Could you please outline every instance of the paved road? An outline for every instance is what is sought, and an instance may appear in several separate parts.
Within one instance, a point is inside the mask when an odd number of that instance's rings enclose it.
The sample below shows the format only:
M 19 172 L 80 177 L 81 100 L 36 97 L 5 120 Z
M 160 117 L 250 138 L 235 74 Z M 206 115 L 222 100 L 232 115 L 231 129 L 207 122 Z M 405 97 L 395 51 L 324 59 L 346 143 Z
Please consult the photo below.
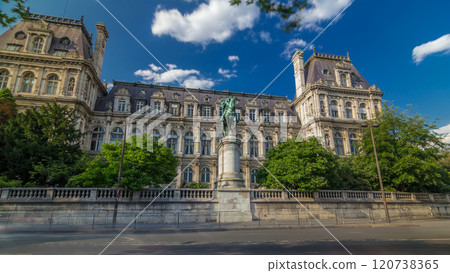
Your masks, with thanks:
M 321 228 L 310 229 L 262 230 L 212 231 L 144 234 L 140 233 L 125 233 L 108 248 L 104 254 L 240 254 L 294 255 L 303 254 L 315 255 L 313 254 L 347 254 L 344 248 L 335 241 L 328 232 Z M 421 254 L 425 255 L 438 254 L 450 255 L 450 220 L 439 219 L 413 222 L 411 226 L 401 227 L 349 228 L 336 228 L 330 229 L 331 233 L 336 236 L 347 249 L 354 254 Z M 0 254 L 98 254 L 117 234 L 111 233 L 0 233 Z

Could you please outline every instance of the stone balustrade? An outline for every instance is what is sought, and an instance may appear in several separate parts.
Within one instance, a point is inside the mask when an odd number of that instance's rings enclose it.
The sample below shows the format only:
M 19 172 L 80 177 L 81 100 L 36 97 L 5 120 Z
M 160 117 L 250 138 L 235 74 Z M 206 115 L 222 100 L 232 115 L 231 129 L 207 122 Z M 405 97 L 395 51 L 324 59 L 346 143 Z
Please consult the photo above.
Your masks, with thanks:
M 117 192 L 115 188 L 2 188 L 0 191 L 0 202 L 84 202 L 101 202 L 103 201 L 110 202 L 115 200 Z M 309 192 L 259 189 L 252 189 L 250 194 L 252 202 L 295 202 L 299 201 L 314 202 L 382 202 L 382 192 L 325 190 L 313 193 Z M 210 201 L 214 200 L 215 194 L 215 190 L 209 189 L 178 189 L 168 188 L 164 190 L 163 188 L 146 188 L 136 192 L 128 190 L 121 190 L 120 202 L 141 201 L 143 202 L 155 200 L 156 202 L 205 201 Z M 450 203 L 450 194 L 432 193 L 415 193 L 393 192 L 385 192 L 387 202 L 409 202 Z

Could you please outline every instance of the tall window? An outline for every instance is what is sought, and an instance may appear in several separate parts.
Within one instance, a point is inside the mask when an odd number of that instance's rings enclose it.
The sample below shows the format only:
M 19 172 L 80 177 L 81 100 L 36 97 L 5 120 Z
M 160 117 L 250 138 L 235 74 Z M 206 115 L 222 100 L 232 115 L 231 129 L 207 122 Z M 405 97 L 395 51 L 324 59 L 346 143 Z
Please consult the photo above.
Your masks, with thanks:
M 211 108 L 209 107 L 203 107 L 203 116 L 208 117 L 210 117 L 211 113 Z
M 34 74 L 30 72 L 27 72 L 23 77 L 22 81 L 21 92 L 27 93 L 31 93 L 34 81 Z
M 256 113 L 255 109 L 250 109 L 249 112 L 249 118 L 251 121 L 255 121 L 256 119 Z
M 118 108 L 117 106 L 118 111 L 125 112 L 126 110 L 126 100 L 124 99 L 119 99 L 118 102 Z
M 177 152 L 178 135 L 177 134 L 175 131 L 171 131 L 168 138 L 167 143 L 167 147 L 172 149 L 173 153 L 176 154 Z
M 256 183 L 256 174 L 258 170 L 256 169 L 252 169 L 251 172 L 251 183 Z
M 221 107 L 219 107 L 219 117 L 221 117 L 223 113 L 223 108 Z
M 154 141 L 158 142 L 160 138 L 160 133 L 157 129 L 153 129 L 152 136 L 154 139 Z
M 123 139 L 123 131 L 122 129 L 117 127 L 118 128 L 114 128 L 111 133 L 111 142 L 120 141 L 124 140 Z
M 156 113 L 160 113 L 162 112 L 161 109 L 161 102 L 157 101 L 158 102 L 154 102 L 154 109 Z
M 185 146 L 184 153 L 187 154 L 194 154 L 194 137 L 192 132 L 189 132 L 185 134 L 184 144 Z
M 139 101 L 136 102 L 136 112 L 138 112 L 142 110 L 144 106 L 144 101 L 139 100 Z
M 192 117 L 194 113 L 194 105 L 187 105 L 187 113 L 186 113 L 188 117 Z
M 347 79 L 345 74 L 343 72 L 342 74 L 341 72 L 340 77 L 341 86 L 346 87 L 347 87 Z
M 278 114 L 278 119 L 279 123 L 283 123 L 284 121 L 284 112 L 283 111 L 279 111 Z
M 31 51 L 35 53 L 40 53 L 42 52 L 43 44 L 43 38 L 38 37 L 34 39 L 32 45 L 32 49 Z
M 6 87 L 7 87 L 7 85 L 9 77 L 9 72 L 6 70 L 2 70 L 0 73 L 0 90 Z
M 211 141 L 209 137 L 205 134 L 203 134 L 202 137 L 202 155 L 211 155 Z
M 268 136 L 264 139 L 266 140 L 265 147 L 265 154 L 267 154 L 272 148 L 273 150 L 273 138 L 270 136 Z
M 186 182 L 192 182 L 193 180 L 193 171 L 191 167 L 187 167 L 184 172 L 183 181 Z
M 244 173 L 241 167 L 240 170 L 240 175 L 243 180 L 244 177 Z
M 258 157 L 259 155 L 258 143 L 258 139 L 254 136 L 253 135 L 250 139 L 250 156 Z
M 330 113 L 331 117 L 339 117 L 338 110 L 338 106 L 336 101 L 334 99 L 332 102 L 331 100 L 330 107 Z
M 351 102 L 348 102 L 345 104 L 346 118 L 351 118 L 353 117 L 352 112 L 352 106 Z
M 48 77 L 47 82 L 46 94 L 55 95 L 57 91 L 58 81 L 58 76 L 54 75 L 50 75 L 52 76 Z
M 270 111 L 265 110 L 264 113 L 264 122 L 270 122 Z
M 238 123 L 241 119 L 241 111 L 242 110 L 238 109 L 236 111 L 236 119 Z
M 357 139 L 355 134 L 351 134 L 350 133 L 349 138 L 351 153 L 354 154 L 358 154 L 357 143 Z
M 211 179 L 210 180 L 211 173 L 209 168 L 208 167 L 204 167 L 203 169 L 202 167 L 201 174 L 201 182 L 204 183 L 210 183 Z
M 343 140 L 342 135 L 339 133 L 335 133 L 334 136 L 335 151 L 337 155 L 344 155 L 344 151 Z
M 99 151 L 101 150 L 101 146 L 103 142 L 104 134 L 104 130 L 102 127 L 98 127 L 94 129 L 92 133 L 91 144 L 91 148 L 89 148 L 93 151 Z
M 238 135 L 235 136 L 241 141 L 240 148 L 239 146 L 240 150 L 239 153 L 240 151 L 240 156 L 243 156 L 243 147 L 242 136 L 238 134 Z
M 323 101 L 320 101 L 320 111 L 322 116 L 325 116 L 326 114 L 324 103 Z
M 172 103 L 170 106 L 170 114 L 176 116 L 178 116 L 178 104 L 176 104 Z
M 366 105 L 363 103 L 361 103 L 360 106 L 360 113 L 361 119 L 367 119 L 367 114 Z
M 75 80 L 74 78 L 70 78 L 69 81 L 66 95 L 71 96 L 73 95 L 75 84 Z

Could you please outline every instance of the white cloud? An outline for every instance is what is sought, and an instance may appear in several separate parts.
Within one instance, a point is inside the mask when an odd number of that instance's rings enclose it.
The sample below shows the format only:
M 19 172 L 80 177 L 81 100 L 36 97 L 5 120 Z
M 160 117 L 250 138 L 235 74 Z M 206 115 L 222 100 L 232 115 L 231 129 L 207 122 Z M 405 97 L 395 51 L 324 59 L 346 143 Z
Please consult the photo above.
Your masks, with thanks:
M 412 56 L 415 63 L 418 64 L 424 60 L 426 56 L 430 55 L 434 53 L 444 52 L 445 53 L 450 53 L 450 34 L 446 34 L 435 40 L 417 46 L 413 49 Z
M 252 28 L 260 13 L 258 8 L 253 5 L 249 5 L 231 6 L 228 0 L 210 0 L 206 3 L 202 3 L 191 13 L 187 14 L 183 14 L 176 9 L 166 10 L 158 10 L 155 14 L 151 29 L 153 34 L 158 36 L 165 35 L 169 35 L 179 41 L 202 44 L 204 46 L 210 43 L 215 42 L 221 43 L 231 37 L 237 31 Z
M 285 43 L 285 48 L 281 55 L 288 59 L 290 59 L 297 50 L 303 50 L 304 48 L 307 44 L 307 42 L 301 39 L 292 39 Z
M 443 137 L 443 142 L 449 144 L 450 144 L 450 124 L 448 124 L 435 130 L 435 132 Z
M 352 0 L 308 0 L 309 7 L 301 10 L 297 13 L 291 16 L 291 19 L 296 19 L 299 17 L 301 18 L 300 27 L 302 29 L 311 29 L 316 31 L 321 30 L 320 24 L 335 18 Z
M 237 64 L 239 61 L 240 60 L 238 56 L 234 55 L 230 55 L 229 57 L 228 55 L 228 60 L 232 63 L 233 67 L 237 66 Z
M 183 69 L 177 68 L 177 66 L 173 64 L 166 64 L 168 71 L 160 71 L 163 69 L 153 64 L 149 64 L 150 69 L 138 70 L 134 72 L 134 75 L 142 77 L 144 81 L 150 83 L 161 84 L 174 83 L 178 81 L 183 85 L 187 87 L 196 88 L 211 88 L 215 83 L 210 79 L 203 77 L 198 70 L 192 69 Z
M 269 32 L 261 31 L 259 34 L 261 40 L 267 43 L 271 43 L 272 41 L 272 40 L 271 36 Z
M 224 69 L 220 68 L 218 69 L 218 73 L 222 75 L 224 77 L 228 79 L 233 78 L 231 77 L 236 77 L 238 76 L 234 73 L 238 72 L 235 70 L 232 71 L 228 69 Z

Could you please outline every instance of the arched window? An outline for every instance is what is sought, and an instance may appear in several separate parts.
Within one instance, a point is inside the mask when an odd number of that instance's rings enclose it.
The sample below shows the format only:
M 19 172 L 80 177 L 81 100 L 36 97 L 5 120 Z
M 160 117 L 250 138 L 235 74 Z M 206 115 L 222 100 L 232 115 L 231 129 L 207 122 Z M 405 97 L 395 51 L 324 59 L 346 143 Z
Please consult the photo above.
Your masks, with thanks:
M 352 112 L 352 106 L 351 102 L 348 102 L 345 104 L 346 118 L 351 118 L 353 117 Z
M 34 74 L 31 72 L 27 72 L 29 73 L 24 74 L 22 81 L 21 92 L 26 93 L 31 93 L 32 91 L 34 80 Z
M 339 133 L 335 133 L 334 136 L 335 151 L 337 155 L 344 155 L 344 151 L 343 140 L 342 135 Z
M 240 147 L 239 145 L 239 150 L 240 156 L 243 156 L 243 145 L 242 136 L 238 134 L 237 136 L 236 134 L 237 140 L 238 138 L 241 142 Z
M 339 117 L 338 110 L 338 108 L 337 101 L 333 100 L 332 102 L 331 100 L 330 107 L 330 113 L 331 117 Z
M 211 155 L 211 139 L 205 134 L 203 134 L 202 137 L 202 155 Z
M 111 133 L 111 137 L 110 138 L 111 142 L 120 141 L 124 140 L 123 139 L 123 130 L 121 128 L 117 127 L 113 129 Z
M 142 131 L 138 128 L 133 128 L 131 132 L 131 135 L 134 136 L 138 136 L 142 135 Z
M 204 183 L 210 183 L 210 179 L 211 173 L 209 168 L 208 167 L 204 167 L 203 169 L 202 167 L 201 174 L 201 182 Z
M 42 52 L 43 44 L 43 40 L 44 42 L 43 38 L 39 37 L 38 37 L 34 39 L 32 45 L 32 49 L 31 51 L 35 53 L 40 53 Z
M 175 131 L 171 131 L 168 138 L 167 143 L 167 147 L 172 149 L 173 153 L 176 154 L 177 152 L 177 148 L 178 136 L 176 132 Z
M 265 147 L 265 154 L 267 154 L 272 148 L 273 150 L 273 138 L 270 136 L 268 136 L 264 139 L 266 140 Z
M 185 134 L 184 142 L 185 146 L 184 153 L 187 154 L 193 154 L 194 152 L 194 140 L 193 133 L 191 132 L 189 132 Z
M 70 78 L 69 81 L 68 85 L 67 94 L 65 95 L 71 96 L 73 95 L 75 84 L 75 80 L 74 78 Z
M 256 183 L 256 174 L 258 170 L 256 169 L 252 169 L 251 172 L 251 183 Z
M 98 127 L 94 129 L 92 133 L 91 144 L 91 148 L 89 148 L 93 151 L 99 151 L 101 150 L 101 146 L 103 142 L 104 136 L 104 130 L 102 127 Z
M 349 138 L 351 153 L 354 154 L 358 154 L 357 143 L 357 139 L 355 134 L 351 134 L 350 133 Z
M 160 138 L 160 133 L 157 129 L 153 129 L 152 134 L 153 139 L 154 137 L 154 141 L 158 142 Z
M 0 71 L 0 90 L 6 87 L 7 87 L 9 76 L 9 72 L 7 70 L 4 70 Z
M 57 91 L 58 81 L 58 76 L 56 75 L 52 75 L 48 77 L 47 80 L 46 94 L 55 95 Z
M 360 106 L 360 111 L 361 119 L 367 119 L 367 114 L 366 105 L 363 103 L 361 103 Z
M 258 143 L 258 139 L 254 136 L 253 135 L 250 139 L 250 156 L 258 157 L 259 155 Z
M 184 172 L 183 179 L 184 182 L 192 182 L 193 180 L 193 171 L 191 167 L 187 167 Z
M 347 87 L 347 79 L 345 74 L 343 72 L 342 74 L 341 72 L 340 77 L 341 86 L 346 87 Z

